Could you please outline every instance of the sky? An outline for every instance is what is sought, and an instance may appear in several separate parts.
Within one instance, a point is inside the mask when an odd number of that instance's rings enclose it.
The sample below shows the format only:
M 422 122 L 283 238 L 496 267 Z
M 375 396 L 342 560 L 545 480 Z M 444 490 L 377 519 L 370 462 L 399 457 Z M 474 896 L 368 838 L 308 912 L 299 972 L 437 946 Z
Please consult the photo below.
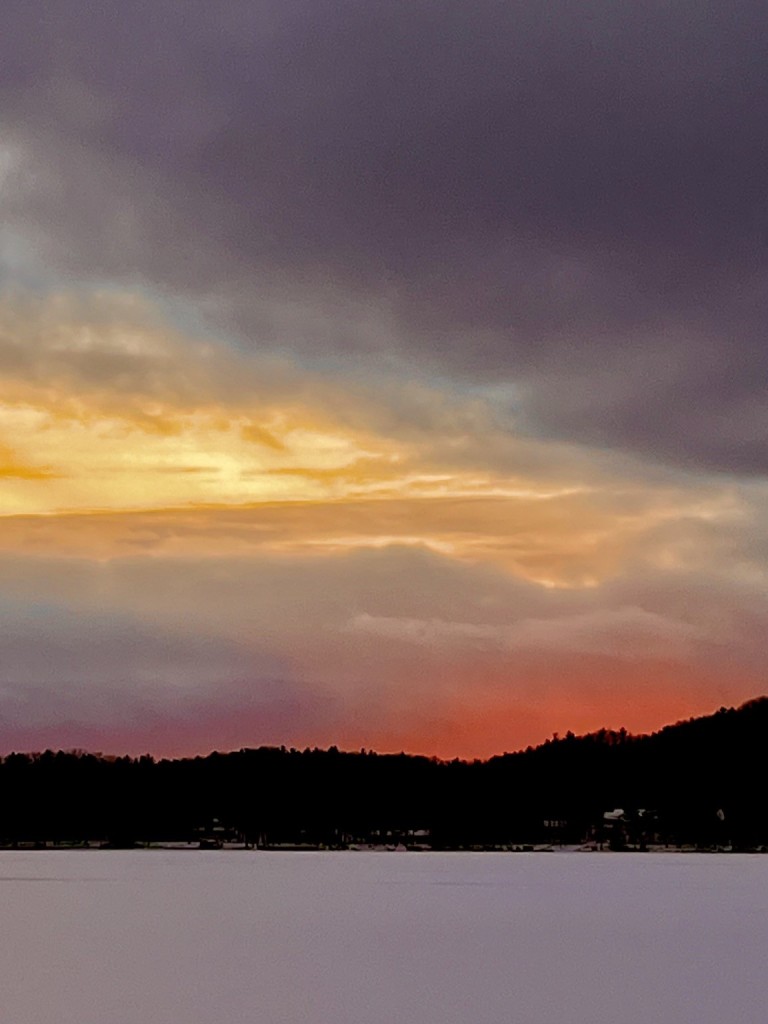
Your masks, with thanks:
M 102 0 L 5 0 L 0 23 L 0 751 L 63 748 L 172 755 L 281 743 L 481 757 L 539 742 L 553 733 L 612 727 L 642 731 L 765 693 L 768 613 L 768 303 L 766 244 L 768 217 L 768 16 L 761 0 L 702 5 L 700 0 L 476 0 L 471 4 L 413 0 Z

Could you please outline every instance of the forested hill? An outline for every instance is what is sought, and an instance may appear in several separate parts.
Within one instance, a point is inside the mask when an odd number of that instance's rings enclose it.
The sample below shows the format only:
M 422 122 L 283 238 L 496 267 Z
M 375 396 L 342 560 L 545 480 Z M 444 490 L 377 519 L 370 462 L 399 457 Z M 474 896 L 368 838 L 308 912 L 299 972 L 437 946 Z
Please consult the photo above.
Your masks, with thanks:
M 735 709 L 722 708 L 714 715 L 685 721 L 645 736 L 605 730 L 584 736 L 556 736 L 536 748 L 474 762 L 440 760 L 403 754 L 264 747 L 178 760 L 102 756 L 80 752 L 13 753 L 0 760 L 0 844 L 107 841 L 119 846 L 164 839 L 216 841 L 227 836 L 258 845 L 289 844 L 341 845 L 358 842 L 412 842 L 417 831 L 420 843 L 440 848 L 550 842 L 614 841 L 619 833 L 629 844 L 659 841 L 745 848 L 768 845 L 768 698 L 762 697 Z M 604 816 L 616 808 L 623 811 L 619 825 Z

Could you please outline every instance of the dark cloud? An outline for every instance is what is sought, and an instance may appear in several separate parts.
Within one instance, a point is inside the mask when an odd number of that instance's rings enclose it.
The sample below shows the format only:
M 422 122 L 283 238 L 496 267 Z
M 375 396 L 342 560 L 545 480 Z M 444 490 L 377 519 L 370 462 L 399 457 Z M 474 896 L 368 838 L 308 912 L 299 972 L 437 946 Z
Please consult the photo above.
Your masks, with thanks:
M 270 656 L 261 656 L 230 640 L 198 632 L 195 636 L 177 629 L 159 628 L 121 609 L 93 610 L 85 618 L 74 611 L 69 603 L 47 600 L 39 590 L 33 601 L 11 600 L 0 594 L 4 628 L 0 641 L 0 687 L 33 686 L 57 692 L 59 698 L 76 693 L 87 707 L 90 687 L 95 681 L 112 680 L 110 699 L 119 703 L 128 693 L 137 698 L 193 702 L 213 688 L 224 703 L 232 690 L 251 684 L 258 692 L 259 680 L 267 691 L 285 667 Z M 98 581 L 99 572 L 79 575 L 81 580 Z M 109 695 L 101 692 L 102 701 Z
M 199 628 L 192 634 L 177 623 L 170 627 L 110 603 L 84 617 L 72 592 L 66 597 L 66 572 L 59 578 L 59 601 L 37 591 L 32 600 L 0 594 L 3 629 L 0 639 L 0 750 L 39 749 L 45 746 L 134 751 L 150 748 L 174 752 L 204 749 L 213 740 L 236 747 L 255 737 L 260 741 L 280 742 L 287 731 L 320 726 L 332 709 L 327 698 L 288 677 L 286 661 Z M 73 574 L 80 585 L 96 582 L 101 574 L 78 567 Z M 47 563 L 53 580 L 60 567 Z
M 32 153 L 34 177 L 18 184 L 10 210 L 70 274 L 138 278 L 225 311 L 228 325 L 261 344 L 298 347 L 322 361 L 361 350 L 474 383 L 518 383 L 523 421 L 533 430 L 631 448 L 698 466 L 764 472 L 768 463 L 768 415 L 762 402 L 768 359 L 765 354 L 768 67 L 764 58 L 765 9 L 757 0 L 721 4 L 550 0 L 443 5 L 417 0 L 365 4 L 334 1 L 207 4 L 166 0 L 45 5 L 14 0 L 5 7 L 0 59 L 0 98 L 8 133 Z

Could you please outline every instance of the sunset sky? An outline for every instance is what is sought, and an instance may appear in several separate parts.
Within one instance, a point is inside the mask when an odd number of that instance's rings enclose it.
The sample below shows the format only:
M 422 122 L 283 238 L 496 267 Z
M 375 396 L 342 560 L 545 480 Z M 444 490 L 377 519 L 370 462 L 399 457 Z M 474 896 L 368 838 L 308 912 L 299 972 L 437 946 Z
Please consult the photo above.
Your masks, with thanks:
M 49 747 L 176 755 L 280 743 L 486 757 L 564 732 L 619 726 L 641 731 L 765 693 L 768 662 L 768 74 L 765 3 L 637 0 L 221 0 L 4 0 L 0 31 L 0 753 Z

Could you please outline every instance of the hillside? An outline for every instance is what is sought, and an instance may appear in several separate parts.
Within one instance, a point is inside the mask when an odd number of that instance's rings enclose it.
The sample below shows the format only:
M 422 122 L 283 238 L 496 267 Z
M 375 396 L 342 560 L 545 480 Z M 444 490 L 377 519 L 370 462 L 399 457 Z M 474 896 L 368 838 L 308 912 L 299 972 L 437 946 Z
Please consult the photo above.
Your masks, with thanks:
M 81 752 L 12 753 L 0 761 L 0 840 L 3 844 L 109 842 L 120 845 L 162 840 L 218 842 L 227 837 L 256 845 L 289 844 L 343 845 L 351 843 L 412 841 L 415 830 L 435 848 L 594 840 L 618 846 L 660 842 L 751 848 L 768 845 L 766 770 L 768 763 L 768 698 L 762 697 L 741 706 L 671 725 L 651 735 L 633 736 L 623 730 L 554 738 L 537 747 L 479 762 L 447 761 L 403 754 L 264 747 L 178 760 L 100 756 Z M 605 811 L 624 811 L 611 822 Z

